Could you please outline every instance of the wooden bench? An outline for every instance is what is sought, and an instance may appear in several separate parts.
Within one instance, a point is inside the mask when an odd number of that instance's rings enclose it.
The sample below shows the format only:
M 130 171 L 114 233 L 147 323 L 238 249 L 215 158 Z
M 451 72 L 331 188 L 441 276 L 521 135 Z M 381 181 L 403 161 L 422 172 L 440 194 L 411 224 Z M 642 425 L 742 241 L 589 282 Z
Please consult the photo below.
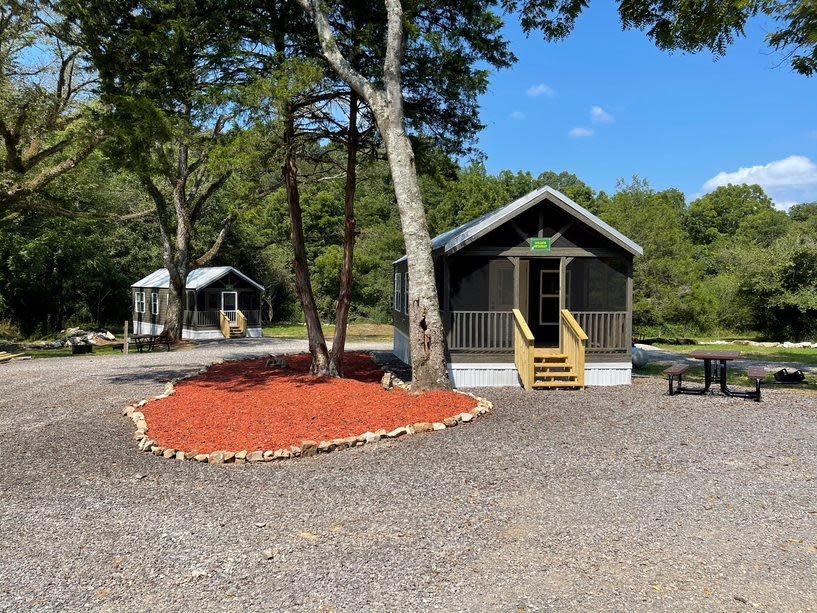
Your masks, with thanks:
M 689 364 L 681 363 L 675 363 L 663 371 L 663 374 L 668 375 L 669 389 L 669 396 L 675 395 L 676 391 L 673 386 L 674 380 L 677 376 L 678 382 L 677 390 L 681 388 L 683 383 L 683 375 L 689 370 L 690 366 Z
M 761 382 L 766 376 L 766 371 L 764 367 L 760 366 L 750 366 L 748 369 L 748 378 L 755 381 L 756 389 L 754 395 L 754 400 L 759 403 L 761 394 L 760 387 Z

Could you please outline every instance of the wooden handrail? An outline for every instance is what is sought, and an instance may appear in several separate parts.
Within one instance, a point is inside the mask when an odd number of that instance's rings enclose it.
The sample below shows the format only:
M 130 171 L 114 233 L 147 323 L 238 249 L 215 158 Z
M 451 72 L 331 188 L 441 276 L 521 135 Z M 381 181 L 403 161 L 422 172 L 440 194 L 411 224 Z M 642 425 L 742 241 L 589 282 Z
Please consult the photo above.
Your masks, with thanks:
M 567 356 L 567 361 L 572 366 L 575 371 L 578 384 L 584 388 L 585 372 L 585 358 L 586 344 L 588 336 L 575 319 L 568 309 L 563 309 L 560 313 L 561 338 L 560 345 L 560 352 Z
M 247 322 L 246 317 L 241 310 L 236 309 L 236 322 L 238 327 L 242 334 L 246 333 L 247 326 Z
M 513 314 L 516 322 L 520 327 L 522 333 L 523 333 L 525 340 L 532 342 L 535 340 L 533 335 L 524 317 L 519 309 L 513 309 Z
M 532 389 L 534 380 L 534 337 L 527 324 L 524 317 L 519 309 L 513 309 L 514 325 L 514 360 L 523 388 L 528 391 Z
M 226 338 L 230 338 L 230 322 L 228 317 L 223 310 L 219 310 L 220 329 L 222 334 Z
M 588 341 L 588 336 L 578 323 L 570 311 L 564 308 L 561 312 L 562 316 L 567 324 L 581 341 Z

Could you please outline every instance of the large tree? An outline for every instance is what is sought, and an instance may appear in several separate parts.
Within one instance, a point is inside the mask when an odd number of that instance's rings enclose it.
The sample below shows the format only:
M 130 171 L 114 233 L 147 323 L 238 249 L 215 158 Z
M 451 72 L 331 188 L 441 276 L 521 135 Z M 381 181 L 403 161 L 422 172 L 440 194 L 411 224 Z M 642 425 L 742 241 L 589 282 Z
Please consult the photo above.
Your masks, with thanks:
M 83 212 L 80 208 L 57 200 L 49 190 L 54 181 L 71 171 L 98 147 L 106 137 L 88 92 L 95 76 L 84 61 L 79 48 L 71 42 L 70 30 L 40 2 L 11 0 L 0 6 L 0 161 L 0 214 L 36 209 L 41 211 L 75 216 Z
M 197 226 L 209 204 L 233 172 L 229 156 L 224 154 L 232 136 L 236 112 L 231 95 L 232 89 L 245 78 L 246 58 L 242 51 L 242 29 L 235 23 L 225 23 L 223 15 L 231 10 L 230 1 L 184 1 L 169 3 L 159 0 L 66 0 L 61 7 L 78 26 L 84 45 L 100 77 L 102 98 L 113 107 L 113 154 L 123 167 L 134 173 L 153 202 L 164 252 L 164 262 L 171 280 L 165 329 L 175 340 L 181 336 L 187 273 L 210 262 L 219 250 L 232 219 L 229 215 L 208 248 L 196 256 L 191 249 Z
M 451 387 L 447 371 L 444 328 L 439 309 L 430 239 L 416 167 L 414 148 L 409 136 L 404 86 L 417 72 L 404 71 L 405 58 L 418 57 L 432 65 L 439 63 L 444 66 L 449 85 L 457 83 L 457 76 L 484 81 L 485 75 L 473 67 L 480 59 L 496 66 L 507 65 L 511 58 L 499 32 L 500 22 L 487 3 L 463 2 L 454 7 L 447 3 L 411 3 L 405 16 L 400 0 L 385 0 L 385 13 L 380 6 L 352 2 L 331 12 L 318 0 L 297 0 L 315 25 L 323 56 L 333 71 L 350 85 L 371 111 L 384 145 L 389 164 L 408 257 L 410 340 L 413 386 L 414 390 Z M 368 70 L 361 70 L 350 61 L 350 54 L 341 47 L 338 24 L 345 24 L 343 9 L 357 11 L 363 23 L 384 36 L 385 44 L 369 47 L 381 61 Z M 446 89 L 427 87 L 432 96 L 425 95 L 445 108 L 449 99 Z M 485 88 L 483 83 L 471 88 L 474 94 Z M 404 32 L 404 17 L 414 28 Z M 430 83 L 439 86 L 444 84 L 431 78 Z

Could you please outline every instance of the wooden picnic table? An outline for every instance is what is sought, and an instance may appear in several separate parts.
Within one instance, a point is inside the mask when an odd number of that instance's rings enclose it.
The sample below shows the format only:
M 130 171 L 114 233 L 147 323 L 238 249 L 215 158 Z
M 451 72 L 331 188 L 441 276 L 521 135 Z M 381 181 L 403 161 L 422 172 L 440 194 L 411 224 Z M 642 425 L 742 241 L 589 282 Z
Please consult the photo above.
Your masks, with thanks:
M 136 348 L 139 353 L 146 351 L 151 352 L 157 345 L 162 344 L 166 346 L 166 350 L 170 352 L 170 347 L 171 343 L 169 337 L 163 333 L 156 335 L 145 334 L 133 335 L 130 337 L 134 342 Z

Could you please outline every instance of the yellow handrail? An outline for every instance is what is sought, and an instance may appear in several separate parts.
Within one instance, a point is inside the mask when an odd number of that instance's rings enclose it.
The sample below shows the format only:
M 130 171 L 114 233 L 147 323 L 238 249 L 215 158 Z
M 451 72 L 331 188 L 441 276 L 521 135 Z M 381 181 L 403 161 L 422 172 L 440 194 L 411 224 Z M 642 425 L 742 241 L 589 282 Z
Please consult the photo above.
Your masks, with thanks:
M 514 360 L 524 389 L 528 391 L 532 389 L 534 380 L 534 337 L 519 309 L 513 309 L 514 323 Z
M 588 336 L 575 319 L 568 309 L 563 309 L 560 313 L 561 337 L 560 351 L 567 356 L 567 360 L 574 368 L 576 373 L 577 381 L 581 387 L 584 387 L 585 373 L 585 349 Z
M 584 330 L 583 330 L 570 311 L 564 308 L 561 312 L 562 316 L 565 320 L 565 322 L 572 330 L 575 335 L 582 341 L 587 341 L 588 337 Z
M 226 338 L 230 338 L 230 322 L 228 317 L 223 310 L 219 310 L 220 329 L 222 334 Z
M 239 329 L 242 334 L 246 333 L 247 326 L 247 322 L 246 317 L 240 310 L 236 310 L 236 322 Z

